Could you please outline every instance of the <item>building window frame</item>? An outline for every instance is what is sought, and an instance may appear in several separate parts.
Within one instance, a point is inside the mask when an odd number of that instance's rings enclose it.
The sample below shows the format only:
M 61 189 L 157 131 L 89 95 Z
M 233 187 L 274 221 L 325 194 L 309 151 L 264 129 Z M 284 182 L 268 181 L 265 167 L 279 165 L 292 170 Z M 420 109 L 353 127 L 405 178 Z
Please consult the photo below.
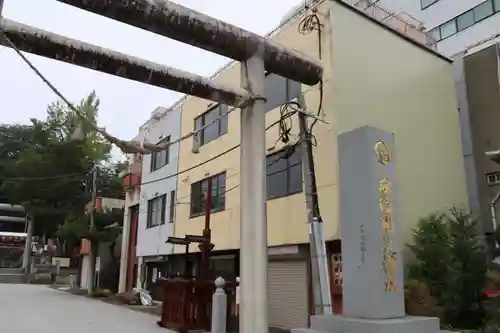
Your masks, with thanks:
M 165 147 L 167 148 L 160 150 L 162 151 L 154 152 L 149 156 L 151 156 L 150 167 L 150 172 L 154 172 L 154 171 L 158 170 L 164 166 L 169 164 L 170 160 L 170 146 Z M 171 139 L 170 135 L 162 139 L 156 144 L 159 146 L 166 145 L 170 144 L 170 139 Z
M 190 218 L 193 218 L 205 215 L 205 206 L 208 188 L 208 180 L 212 178 L 211 205 L 211 213 L 214 213 L 224 211 L 226 207 L 226 199 L 225 195 L 226 191 L 226 171 L 214 175 L 203 179 L 191 184 L 190 205 Z
M 167 194 L 162 194 L 148 200 L 147 205 L 147 222 L 146 227 L 151 228 L 159 226 L 165 224 L 166 204 Z
M 227 105 L 221 104 L 217 104 L 212 106 L 206 111 L 194 119 L 194 123 L 195 139 L 199 148 L 211 142 L 216 140 L 224 135 L 228 133 L 228 114 L 229 109 Z M 210 131 L 214 131 L 215 135 L 208 136 L 207 134 Z M 218 119 L 214 123 L 200 130 L 203 127 L 214 121 L 216 119 Z
M 286 103 L 296 98 L 300 95 L 301 91 L 301 85 L 300 83 L 266 71 L 265 78 L 265 89 L 264 94 L 268 99 L 264 107 L 266 113 L 273 110 Z M 276 91 L 284 92 L 284 97 L 276 96 Z M 284 89 L 276 90 L 276 85 L 284 85 Z M 274 84 L 270 84 L 270 80 L 279 80 L 279 82 L 274 82 Z
M 476 6 L 465 11 L 454 17 L 454 18 L 439 25 L 428 31 L 432 37 L 438 37 L 436 40 L 438 42 L 453 36 L 460 32 L 472 27 L 481 22 L 495 15 L 500 12 L 500 0 L 486 0 Z M 468 13 L 472 13 L 473 17 L 473 23 L 462 27 L 458 24 L 459 18 L 464 17 L 464 15 L 471 15 Z M 491 11 L 485 15 L 478 16 L 478 10 L 487 6 L 491 7 Z M 452 23 L 456 30 L 453 33 L 443 34 L 443 28 L 450 27 Z M 440 33 L 436 35 L 436 31 Z
M 424 2 L 428 0 L 420 0 L 421 8 L 421 10 L 427 9 L 428 8 L 440 1 L 441 0 L 429 0 L 429 3 Z
M 170 191 L 170 195 L 169 214 L 169 223 L 173 223 L 175 219 L 176 198 L 176 190 L 172 190 Z
M 267 200 L 275 199 L 289 196 L 303 192 L 303 181 L 302 150 L 300 146 L 281 150 L 266 157 L 266 192 Z M 275 185 L 280 182 L 282 186 L 280 188 Z

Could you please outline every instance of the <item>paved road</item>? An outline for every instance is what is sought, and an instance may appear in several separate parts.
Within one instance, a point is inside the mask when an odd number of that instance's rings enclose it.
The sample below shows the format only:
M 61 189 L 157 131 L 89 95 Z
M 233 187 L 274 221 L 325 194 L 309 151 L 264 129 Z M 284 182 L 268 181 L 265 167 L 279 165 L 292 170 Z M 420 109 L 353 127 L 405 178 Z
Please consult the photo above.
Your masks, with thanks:
M 157 317 L 102 302 L 68 294 L 68 293 L 51 289 L 46 286 L 7 284 L 0 284 L 0 332 L 17 333 L 171 333 L 171 331 L 156 326 Z

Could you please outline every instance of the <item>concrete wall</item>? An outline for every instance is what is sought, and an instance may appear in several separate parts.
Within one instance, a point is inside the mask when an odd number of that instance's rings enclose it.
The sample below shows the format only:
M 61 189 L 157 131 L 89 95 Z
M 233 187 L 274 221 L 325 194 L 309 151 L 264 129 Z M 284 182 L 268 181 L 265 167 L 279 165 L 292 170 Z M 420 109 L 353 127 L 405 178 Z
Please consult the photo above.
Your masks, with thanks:
M 479 191 L 480 211 L 483 217 L 484 231 L 492 231 L 491 217 L 489 212 L 488 205 L 500 189 L 498 185 L 492 186 L 488 186 L 485 173 L 496 172 L 500 171 L 499 165 L 493 162 L 483 154 L 486 152 L 500 149 L 500 135 L 498 131 L 498 127 L 500 122 L 500 113 L 498 110 L 500 106 L 500 94 L 498 88 L 499 84 L 498 77 L 498 63 L 496 45 L 494 45 L 468 56 L 464 60 L 465 74 L 467 85 L 467 92 L 470 116 L 470 122 L 472 133 L 472 138 L 476 170 L 477 184 Z
M 325 223 L 325 237 L 329 240 L 339 237 L 338 222 L 337 167 L 335 146 L 337 133 L 365 125 L 371 125 L 396 133 L 398 156 L 398 175 L 401 181 L 402 210 L 406 236 L 420 217 L 439 209 L 446 209 L 455 204 L 467 207 L 467 197 L 460 139 L 460 129 L 455 98 L 451 63 L 389 31 L 353 10 L 334 1 L 324 1 L 318 8 L 318 14 L 324 27 L 322 56 L 324 67 L 324 92 L 323 109 L 328 125 L 319 122 L 313 129 L 319 145 L 315 149 L 317 181 L 321 210 Z M 240 236 L 240 192 L 237 186 L 240 182 L 239 148 L 219 157 L 214 157 L 240 143 L 240 113 L 236 111 L 229 115 L 228 133 L 200 148 L 198 154 L 192 153 L 193 140 L 183 140 L 180 145 L 179 170 L 184 170 L 203 162 L 201 166 L 182 174 L 178 180 L 178 196 L 187 198 L 181 202 L 189 203 L 191 184 L 208 176 L 227 171 L 226 189 L 232 189 L 226 196 L 226 209 L 211 216 L 212 239 L 216 250 L 238 248 Z M 267 201 L 269 246 L 308 242 L 304 193 L 300 193 Z M 297 32 L 298 24 L 304 14 L 284 26 L 272 39 L 318 58 L 318 42 L 316 33 L 302 35 Z M 182 237 L 186 234 L 201 234 L 205 217 L 190 218 L 190 204 L 178 204 L 176 215 L 175 236 Z M 193 130 L 194 119 L 213 105 L 210 101 L 190 97 L 184 102 L 181 132 L 186 133 Z M 240 85 L 240 67 L 239 63 L 230 66 L 217 76 L 216 81 L 232 85 Z M 302 86 L 309 111 L 315 112 L 320 104 L 318 87 Z M 278 127 L 267 131 L 266 142 L 269 154 L 282 148 L 278 139 Z M 279 119 L 279 109 L 266 113 L 267 126 Z M 298 131 L 297 119 L 292 117 L 292 140 L 296 139 Z M 176 248 L 175 253 L 184 251 L 183 247 Z
M 474 156 L 474 151 L 470 120 L 470 111 L 467 93 L 467 86 L 465 74 L 464 61 L 463 52 L 454 57 L 454 61 L 453 65 L 455 88 L 457 97 L 457 101 L 461 126 L 461 135 L 465 169 L 467 179 L 468 199 L 471 212 L 475 214 L 480 214 L 481 212 L 478 189 L 476 168 Z
M 377 127 L 395 134 L 397 179 L 399 180 L 402 229 L 404 240 L 408 240 L 412 228 L 419 218 L 431 212 L 451 208 L 454 204 L 468 209 L 466 183 L 461 144 L 459 115 L 455 95 L 452 66 L 450 62 L 422 48 L 404 40 L 390 31 L 382 29 L 377 25 L 336 2 L 331 2 L 331 13 L 333 49 L 332 56 L 332 70 L 335 79 L 329 94 L 332 98 L 329 109 L 335 114 L 330 119 L 338 124 L 338 132 L 345 132 L 364 125 Z
M 166 254 L 172 253 L 172 245 L 164 243 L 168 237 L 173 235 L 173 224 L 168 221 L 170 206 L 170 201 L 171 191 L 177 189 L 177 176 L 179 156 L 179 142 L 170 146 L 169 153 L 169 163 L 157 170 L 151 172 L 151 155 L 144 155 L 142 170 L 142 184 L 139 205 L 139 217 L 137 247 L 137 256 L 144 256 Z M 143 127 L 146 140 L 152 143 L 156 143 L 170 135 L 172 141 L 180 137 L 181 106 L 170 109 L 164 113 L 157 119 L 153 118 Z M 165 216 L 167 221 L 163 224 L 159 226 L 147 228 L 148 204 L 148 200 L 152 199 L 163 194 L 167 195 Z

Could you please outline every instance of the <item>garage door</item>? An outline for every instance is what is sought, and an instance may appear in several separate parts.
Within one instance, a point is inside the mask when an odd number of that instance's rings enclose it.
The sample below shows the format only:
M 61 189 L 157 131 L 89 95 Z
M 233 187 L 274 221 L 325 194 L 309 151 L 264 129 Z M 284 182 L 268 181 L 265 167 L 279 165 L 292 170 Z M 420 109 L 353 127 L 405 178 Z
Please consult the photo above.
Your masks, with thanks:
M 270 261 L 268 266 L 269 320 L 269 326 L 272 327 L 286 329 L 304 327 L 308 327 L 308 317 L 309 313 L 308 308 L 308 298 L 307 267 L 305 261 Z

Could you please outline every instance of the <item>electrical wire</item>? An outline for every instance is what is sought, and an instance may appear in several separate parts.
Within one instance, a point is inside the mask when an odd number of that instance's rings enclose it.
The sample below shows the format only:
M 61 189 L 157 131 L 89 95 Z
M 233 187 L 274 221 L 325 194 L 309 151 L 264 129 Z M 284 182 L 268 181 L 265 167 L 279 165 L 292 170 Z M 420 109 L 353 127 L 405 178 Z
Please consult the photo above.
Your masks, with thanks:
M 89 171 L 85 173 L 72 173 L 56 175 L 52 176 L 38 177 L 0 177 L 1 182 L 2 181 L 31 181 L 48 180 L 52 180 L 66 178 L 70 178 L 78 176 L 85 176 L 89 175 L 90 171 Z
M 291 124 L 286 121 L 286 125 L 282 122 L 295 115 L 298 109 L 298 102 L 289 102 L 284 104 L 280 108 L 280 119 L 267 126 L 266 131 L 279 124 L 281 129 L 285 133 L 291 132 L 286 128 Z M 216 155 L 209 159 L 173 174 L 153 180 L 141 183 L 141 185 L 145 185 L 168 179 L 185 173 L 204 165 L 221 157 L 240 147 L 240 143 Z M 85 173 L 73 173 L 42 177 L 0 177 L 0 180 L 5 181 L 26 181 L 47 180 L 51 180 L 68 177 L 84 176 L 90 174 L 91 170 Z M 298 141 L 291 146 L 283 148 L 286 150 L 289 149 L 292 153 L 293 146 L 298 145 Z M 312 87 L 301 93 L 305 94 L 313 89 Z M 328 79 L 324 82 L 328 82 L 332 79 Z M 282 136 L 281 134 L 280 134 L 280 141 Z M 271 166 L 274 162 L 268 166 Z
M 83 121 L 89 125 L 94 131 L 100 134 L 110 143 L 118 147 L 123 153 L 130 154 L 135 153 L 148 154 L 166 149 L 170 146 L 195 135 L 218 121 L 236 109 L 244 107 L 244 103 L 240 106 L 228 109 L 228 111 L 222 114 L 211 122 L 208 123 L 195 130 L 167 143 L 159 145 L 146 142 L 125 141 L 111 135 L 103 128 L 99 127 L 94 123 L 87 119 L 85 115 L 80 112 L 77 107 L 64 96 L 60 90 L 56 88 L 24 54 L 20 50 L 5 33 L 2 29 L 1 33 L 9 45 L 36 74 L 58 97 L 62 99 L 65 104 Z M 253 96 L 250 90 L 250 96 Z M 258 99 L 262 97 L 254 97 Z
M 316 30 L 317 31 L 318 47 L 318 56 L 319 60 L 322 60 L 322 48 L 323 50 L 322 42 L 322 38 L 323 26 L 317 13 L 317 9 L 313 7 L 312 13 L 303 18 L 299 23 L 298 28 L 299 33 L 304 34 L 308 34 Z M 323 80 L 320 80 L 318 84 L 319 94 L 319 99 L 317 112 L 316 116 L 319 117 L 323 114 L 324 85 Z M 310 136 L 314 127 L 318 120 L 316 117 L 313 121 L 309 129 Z
M 137 143 L 133 141 L 125 141 L 117 138 L 106 132 L 104 128 L 101 128 L 89 120 L 76 108 L 74 104 L 69 101 L 38 69 L 19 49 L 6 34 L 2 29 L 1 33 L 7 42 L 22 59 L 57 96 L 63 100 L 67 105 L 81 120 L 85 122 L 95 131 L 100 134 L 109 142 L 117 146 L 123 153 L 137 153 L 146 154 L 167 149 L 168 147 L 181 141 L 196 135 L 206 128 L 217 122 L 234 110 L 243 106 L 232 108 L 215 119 L 211 122 L 204 125 L 199 128 L 184 135 L 175 140 L 160 145 L 143 142 Z M 321 38 L 322 26 L 315 7 L 313 13 L 305 17 L 299 24 L 299 32 L 305 34 L 316 30 L 318 31 L 319 57 L 321 60 Z M 280 131 L 281 141 L 285 143 L 289 141 L 290 128 L 286 123 L 286 118 L 282 117 L 282 121 L 280 125 Z M 323 84 L 320 80 L 320 101 L 318 111 L 318 116 L 321 115 L 323 96 Z M 264 97 L 258 96 L 254 96 L 251 85 L 247 89 L 254 99 L 261 99 Z M 311 131 L 317 120 L 316 118 L 311 126 Z M 286 110 L 286 106 L 280 110 L 282 111 Z
M 47 86 L 67 104 L 70 109 L 91 126 L 94 130 L 102 135 L 111 143 L 115 144 L 126 154 L 131 152 L 122 145 L 135 144 L 134 142 L 127 142 L 111 136 L 102 129 L 98 128 L 97 125 L 91 122 L 52 84 L 17 47 L 8 37 L 3 31 L 1 31 L 3 36 L 14 50 L 23 60 L 40 78 Z M 291 117 L 298 112 L 299 106 L 297 102 L 290 102 L 283 104 L 280 108 L 280 119 L 266 128 L 266 130 L 278 124 L 279 124 L 279 136 L 278 140 L 286 144 L 290 141 L 292 121 L 291 123 Z M 322 47 L 321 44 L 321 24 L 316 9 L 313 9 L 313 13 L 305 17 L 299 25 L 299 32 L 305 34 L 316 30 L 318 31 L 319 57 L 321 58 Z M 174 174 L 170 175 L 150 181 L 141 183 L 141 185 L 145 185 L 174 177 L 192 170 L 210 162 L 240 147 L 240 143 L 219 154 L 209 159 Z M 236 109 L 236 107 L 230 109 L 225 113 L 221 115 L 212 122 L 204 125 L 196 130 L 186 134 L 175 140 L 165 145 L 159 146 L 154 145 L 157 149 L 161 150 L 165 149 L 171 145 L 195 135 L 227 115 Z M 321 115 L 323 99 L 323 81 L 319 81 L 319 87 L 320 99 L 317 115 Z M 29 179 L 25 177 L 19 177 L 18 180 L 24 180 L 55 179 L 72 175 L 61 175 L 50 177 L 35 177 Z M 288 152 L 284 156 L 290 156 L 294 151 L 299 142 L 285 148 Z M 312 129 L 317 120 L 315 118 L 309 130 L 310 136 L 314 146 L 317 142 L 312 134 Z M 147 154 L 151 153 L 151 151 L 139 151 L 139 153 Z M 250 94 L 253 95 L 251 89 L 249 89 Z M 136 149 L 131 153 L 137 153 Z M 9 179 L 14 180 L 14 178 Z
M 145 185 L 172 178 L 193 170 L 197 168 L 213 161 L 239 148 L 242 144 L 238 144 L 220 153 L 215 155 L 212 157 L 185 169 L 179 171 L 173 174 L 169 175 L 149 181 L 143 182 L 139 185 Z M 266 131 L 275 126 L 282 123 L 282 118 L 279 120 L 266 127 Z M 289 114 L 283 117 L 289 117 L 294 114 Z

